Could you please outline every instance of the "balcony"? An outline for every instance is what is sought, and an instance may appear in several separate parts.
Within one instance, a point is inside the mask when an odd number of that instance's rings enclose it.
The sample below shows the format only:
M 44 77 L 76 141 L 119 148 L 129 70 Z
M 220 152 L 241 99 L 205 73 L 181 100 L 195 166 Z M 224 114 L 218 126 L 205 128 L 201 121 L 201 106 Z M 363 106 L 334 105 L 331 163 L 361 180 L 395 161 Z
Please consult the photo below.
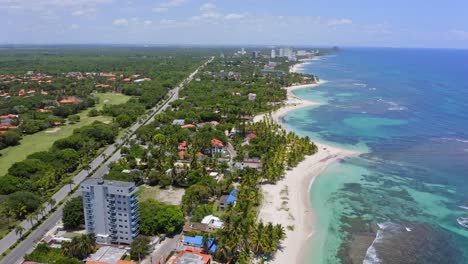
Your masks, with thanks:
M 131 220 L 134 221 L 138 221 L 140 219 L 138 214 L 134 214 L 131 216 Z

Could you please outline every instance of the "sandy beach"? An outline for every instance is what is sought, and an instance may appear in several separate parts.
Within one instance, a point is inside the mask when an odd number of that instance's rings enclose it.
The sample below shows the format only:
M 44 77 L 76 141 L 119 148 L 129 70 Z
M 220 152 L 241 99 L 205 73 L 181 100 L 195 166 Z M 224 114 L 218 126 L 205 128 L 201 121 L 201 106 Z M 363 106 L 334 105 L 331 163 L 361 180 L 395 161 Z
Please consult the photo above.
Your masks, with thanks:
M 280 224 L 285 227 L 287 236 L 280 249 L 271 261 L 267 263 L 302 263 L 307 250 L 308 239 L 315 233 L 314 213 L 311 209 L 309 201 L 309 191 L 315 178 L 331 164 L 336 161 L 359 153 L 353 151 L 339 148 L 323 144 L 316 143 L 319 149 L 317 153 L 311 156 L 307 156 L 298 166 L 291 170 L 287 171 L 285 177 L 274 185 L 268 184 L 262 186 L 263 199 L 258 218 L 265 222 L 271 222 L 275 224 Z M 319 105 L 319 103 L 301 99 L 295 96 L 292 91 L 298 89 L 315 87 L 327 81 L 321 81 L 317 84 L 286 87 L 288 96 L 285 106 L 271 114 L 273 120 L 287 129 L 282 122 L 282 118 L 290 111 L 301 108 L 310 106 Z M 254 117 L 254 121 L 262 120 L 263 115 Z

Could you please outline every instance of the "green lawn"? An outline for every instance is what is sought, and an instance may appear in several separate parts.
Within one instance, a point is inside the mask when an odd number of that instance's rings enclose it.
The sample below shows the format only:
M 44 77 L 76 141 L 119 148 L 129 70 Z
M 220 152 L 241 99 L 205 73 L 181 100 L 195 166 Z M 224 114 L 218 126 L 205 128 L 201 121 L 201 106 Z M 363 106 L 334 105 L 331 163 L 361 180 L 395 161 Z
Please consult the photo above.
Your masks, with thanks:
M 113 119 L 110 117 L 99 116 L 95 117 L 88 117 L 87 114 L 90 109 L 80 112 L 79 114 L 81 119 L 79 123 L 66 125 L 58 128 L 53 128 L 30 135 L 23 136 L 20 145 L 0 150 L 1 155 L 0 158 L 0 177 L 6 174 L 10 166 L 16 162 L 23 160 L 29 155 L 35 152 L 48 150 L 52 145 L 55 140 L 61 139 L 71 135 L 74 129 L 90 124 L 95 121 L 109 122 Z M 132 97 L 119 94 L 112 94 L 97 94 L 101 101 L 96 106 L 97 109 L 101 109 L 106 104 L 117 104 L 124 103 Z
M 127 96 L 122 94 L 116 93 L 100 93 L 94 95 L 99 98 L 99 104 L 95 105 L 97 110 L 101 110 L 102 109 L 104 105 L 108 105 L 119 104 L 127 102 L 131 97 L 132 96 Z

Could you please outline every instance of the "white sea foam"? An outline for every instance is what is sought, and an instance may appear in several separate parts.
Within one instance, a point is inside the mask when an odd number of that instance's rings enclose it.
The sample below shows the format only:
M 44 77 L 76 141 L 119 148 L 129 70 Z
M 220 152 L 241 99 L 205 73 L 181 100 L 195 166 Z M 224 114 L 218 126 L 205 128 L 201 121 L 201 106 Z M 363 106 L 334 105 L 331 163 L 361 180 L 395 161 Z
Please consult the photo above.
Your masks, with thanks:
M 366 88 L 367 86 L 367 84 L 363 83 L 353 83 L 354 87 L 355 86 Z
M 409 232 L 413 231 L 412 230 L 411 228 L 405 227 L 405 229 Z
M 457 218 L 457 220 L 458 224 L 465 228 L 468 228 L 468 217 L 461 217 Z
M 459 208 L 463 209 L 468 210 L 468 206 L 466 206 L 462 205 L 464 206 L 459 206 Z
M 403 111 L 408 109 L 405 107 L 390 107 L 388 108 L 387 109 L 387 110 L 392 111 Z
M 376 236 L 376 237 L 368 249 L 367 248 L 366 254 L 364 259 L 363 264 L 377 264 L 381 263 L 381 260 L 378 258 L 376 250 L 374 244 L 382 239 L 383 234 L 382 230 L 378 230 Z M 378 224 L 378 226 L 382 229 L 384 229 L 384 224 Z
M 443 137 L 444 138 L 440 138 L 440 140 L 447 141 L 455 141 L 463 143 L 468 143 L 468 140 L 466 139 L 455 138 Z

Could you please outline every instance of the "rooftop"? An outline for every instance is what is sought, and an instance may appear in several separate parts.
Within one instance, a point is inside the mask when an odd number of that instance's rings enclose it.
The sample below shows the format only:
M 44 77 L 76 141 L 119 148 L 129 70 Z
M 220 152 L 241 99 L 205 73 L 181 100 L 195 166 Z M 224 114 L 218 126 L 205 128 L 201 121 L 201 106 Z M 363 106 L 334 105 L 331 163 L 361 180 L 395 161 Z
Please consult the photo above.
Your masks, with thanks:
M 131 182 L 127 182 L 111 180 L 93 179 L 87 179 L 81 184 L 84 185 L 104 185 L 108 186 L 125 187 L 133 187 L 135 184 Z
M 206 264 L 210 263 L 211 259 L 211 255 L 203 254 L 199 251 L 195 251 L 191 249 L 186 249 L 186 251 L 183 251 L 178 254 L 175 259 L 172 263 L 175 264 Z
M 126 253 L 127 251 L 124 249 L 122 249 L 114 247 L 106 246 L 102 246 L 96 253 L 89 255 L 91 256 L 87 258 L 87 263 L 92 262 L 90 263 L 94 263 L 91 261 L 105 262 L 111 264 L 117 264 Z

